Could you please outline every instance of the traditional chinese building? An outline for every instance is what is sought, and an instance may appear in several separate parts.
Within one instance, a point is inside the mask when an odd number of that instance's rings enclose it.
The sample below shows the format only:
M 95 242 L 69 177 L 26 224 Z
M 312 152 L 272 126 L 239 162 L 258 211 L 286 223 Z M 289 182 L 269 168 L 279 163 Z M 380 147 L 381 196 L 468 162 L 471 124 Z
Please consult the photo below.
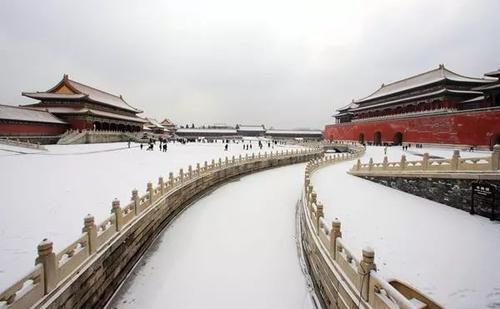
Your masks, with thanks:
M 386 144 L 418 143 L 427 144 L 447 144 L 477 146 L 490 146 L 500 142 L 500 84 L 498 80 L 500 73 L 497 71 L 486 74 L 486 78 L 477 78 L 460 75 L 449 70 L 442 65 L 436 69 L 388 84 L 384 84 L 376 91 L 365 98 L 354 100 L 349 104 L 339 109 L 335 116 L 336 124 L 326 126 L 324 135 L 326 139 L 353 140 L 379 145 Z
M 264 126 L 265 125 L 236 125 L 236 129 L 239 135 L 244 136 L 251 136 L 253 137 L 264 136 L 266 130 Z
M 70 79 L 68 75 L 64 75 L 62 80 L 49 90 L 40 92 L 23 92 L 21 95 L 41 101 L 35 104 L 25 105 L 33 109 L 43 110 L 53 114 L 62 119 L 69 124 L 71 129 L 107 130 L 126 131 L 141 131 L 143 124 L 148 122 L 136 115 L 143 111 L 133 107 L 126 102 L 121 95 L 117 96 L 84 84 Z
M 17 137 L 30 136 L 56 136 L 65 132 L 68 128 L 69 124 L 50 113 L 45 111 L 35 110 L 31 109 L 5 105 L 0 105 L 0 136 L 7 137 L 13 136 Z

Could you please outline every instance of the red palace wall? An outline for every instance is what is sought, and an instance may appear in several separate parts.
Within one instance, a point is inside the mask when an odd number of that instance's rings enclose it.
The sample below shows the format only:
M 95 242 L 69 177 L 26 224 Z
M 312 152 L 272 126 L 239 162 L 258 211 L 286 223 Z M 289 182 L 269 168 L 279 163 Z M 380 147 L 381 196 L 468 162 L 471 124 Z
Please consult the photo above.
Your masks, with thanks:
M 364 141 L 373 143 L 376 132 L 381 132 L 382 143 L 392 143 L 396 134 L 401 131 L 404 143 L 421 143 L 454 144 L 481 146 L 490 146 L 494 143 L 500 143 L 500 108 L 478 111 L 467 111 L 457 112 L 452 114 L 415 117 L 402 119 L 356 122 L 327 125 L 324 132 L 324 138 L 332 140 L 360 140 L 360 134 L 364 134 Z
M 41 124 L 19 123 L 0 123 L 0 135 L 9 136 L 41 136 L 39 135 L 52 136 L 59 135 L 63 133 L 67 130 L 67 125 L 59 125 Z

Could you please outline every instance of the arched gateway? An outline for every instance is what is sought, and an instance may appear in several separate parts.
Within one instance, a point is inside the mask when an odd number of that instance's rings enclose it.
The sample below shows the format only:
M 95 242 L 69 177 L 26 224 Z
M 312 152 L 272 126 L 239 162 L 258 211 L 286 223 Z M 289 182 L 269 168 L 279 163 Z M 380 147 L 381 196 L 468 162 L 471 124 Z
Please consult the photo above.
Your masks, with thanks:
M 375 132 L 373 141 L 374 143 L 374 145 L 382 145 L 382 136 L 380 131 L 376 131 L 378 132 Z
M 403 134 L 401 132 L 397 132 L 394 136 L 393 141 L 393 145 L 402 145 L 403 139 Z

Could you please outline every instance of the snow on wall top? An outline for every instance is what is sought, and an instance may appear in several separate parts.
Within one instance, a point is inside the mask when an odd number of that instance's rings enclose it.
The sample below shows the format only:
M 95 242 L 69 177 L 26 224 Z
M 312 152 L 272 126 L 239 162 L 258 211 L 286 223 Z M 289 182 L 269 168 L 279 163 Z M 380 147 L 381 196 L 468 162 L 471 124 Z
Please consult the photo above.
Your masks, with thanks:
M 70 79 L 67 75 L 64 75 L 63 79 L 54 87 L 44 92 L 23 92 L 22 94 L 28 97 L 37 99 L 58 98 L 76 98 L 70 95 L 77 94 L 84 95 L 82 98 L 86 97 L 93 102 L 108 105 L 139 114 L 142 111 L 131 106 L 126 102 L 124 100 L 122 96 L 117 96 L 101 90 Z M 63 86 L 65 86 L 73 92 L 73 94 L 59 93 L 54 97 L 56 91 Z
M 199 134 L 209 133 L 226 134 L 232 134 L 236 135 L 237 131 L 234 129 L 211 129 L 193 128 L 184 128 L 176 130 L 176 133 L 183 133 L 188 134 L 186 133 Z
M 67 123 L 63 121 L 50 113 L 46 111 L 36 110 L 27 108 L 11 106 L 4 105 L 0 105 L 0 119 L 9 120 L 15 120 L 33 122 L 52 123 L 63 124 Z
M 262 125 L 238 125 L 237 128 L 237 130 L 242 131 L 259 131 L 264 132 L 265 130 L 264 126 Z
M 462 82 L 477 83 L 482 84 L 494 82 L 496 81 L 496 79 L 492 79 L 468 77 L 460 75 L 445 68 L 444 65 L 440 65 L 437 69 L 432 70 L 391 83 L 386 85 L 384 84 L 376 91 L 370 95 L 362 99 L 354 100 L 355 103 L 360 103 L 385 96 L 405 91 L 437 82 L 446 80 Z
M 321 135 L 324 133 L 320 130 L 267 130 L 266 133 L 267 134 L 271 135 L 276 134 L 287 134 L 306 135 Z

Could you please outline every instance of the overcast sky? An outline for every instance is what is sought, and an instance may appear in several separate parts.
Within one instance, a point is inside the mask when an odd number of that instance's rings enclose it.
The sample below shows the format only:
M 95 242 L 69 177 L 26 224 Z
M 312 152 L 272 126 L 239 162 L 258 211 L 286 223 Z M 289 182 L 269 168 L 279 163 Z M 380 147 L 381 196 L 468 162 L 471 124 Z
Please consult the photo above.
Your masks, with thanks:
M 197 125 L 219 123 L 265 124 L 279 128 L 321 128 L 332 121 L 334 110 L 357 98 L 370 94 L 382 84 L 435 68 L 442 62 L 451 70 L 476 77 L 500 67 L 500 32 L 499 24 L 500 0 L 417 0 L 413 1 L 337 0 L 228 0 L 80 1 L 0 0 L 0 104 L 18 105 L 34 102 L 21 96 L 21 91 L 48 90 L 66 73 L 73 79 L 116 94 L 122 94 L 128 103 L 145 111 L 145 115 L 161 120 L 167 117 L 180 124 L 193 122 Z

